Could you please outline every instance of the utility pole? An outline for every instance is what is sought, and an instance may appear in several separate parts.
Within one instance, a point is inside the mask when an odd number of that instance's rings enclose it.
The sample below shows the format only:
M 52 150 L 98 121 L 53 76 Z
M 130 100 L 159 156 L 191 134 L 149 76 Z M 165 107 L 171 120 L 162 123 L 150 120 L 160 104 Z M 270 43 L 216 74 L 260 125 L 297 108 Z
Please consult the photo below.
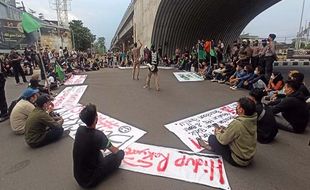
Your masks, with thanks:
M 72 10 L 71 9 L 71 0 L 50 0 L 50 7 L 55 10 L 56 10 L 57 16 L 58 26 L 61 26 L 68 27 L 69 20 L 68 17 L 68 11 Z
M 305 4 L 305 0 L 303 0 L 302 9 L 301 18 L 300 22 L 299 31 L 297 35 L 296 43 L 295 44 L 295 48 L 298 50 L 300 47 L 301 40 L 302 34 L 302 25 L 304 10 Z

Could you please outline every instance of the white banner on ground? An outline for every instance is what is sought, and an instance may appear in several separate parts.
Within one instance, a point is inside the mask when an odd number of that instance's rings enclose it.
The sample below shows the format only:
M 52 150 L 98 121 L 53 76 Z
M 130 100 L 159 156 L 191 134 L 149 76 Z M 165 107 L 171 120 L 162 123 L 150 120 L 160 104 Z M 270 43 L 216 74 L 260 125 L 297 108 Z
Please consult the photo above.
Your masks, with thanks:
M 193 72 L 175 72 L 173 73 L 180 83 L 181 82 L 191 82 L 204 81 L 204 78 Z
M 167 70 L 175 69 L 176 68 L 172 67 L 159 66 L 158 69 Z M 129 67 L 118 67 L 119 69 L 124 70 L 133 69 L 133 67 L 131 66 Z M 139 67 L 141 68 L 139 69 L 146 69 L 149 67 L 144 65 Z
M 169 148 L 160 147 L 137 143 L 134 143 L 125 150 L 125 157 L 120 167 L 123 169 L 148 174 L 182 180 L 189 182 L 197 183 L 222 189 L 229 190 L 230 188 L 224 167 L 222 157 L 217 155 L 196 153 Z
M 236 115 L 235 108 L 236 110 L 237 103 L 233 103 L 228 105 L 199 114 L 179 121 L 169 124 L 165 125 L 166 128 L 172 132 L 182 140 L 184 144 L 188 146 L 191 150 L 195 152 L 199 152 L 203 150 L 198 143 L 197 138 L 200 137 L 207 142 L 209 136 L 214 133 L 214 125 L 215 123 L 221 126 L 227 127 L 229 123 L 233 120 Z
M 66 87 L 61 93 L 57 95 L 53 101 L 54 107 L 54 109 L 58 109 L 64 107 L 66 104 L 66 106 L 75 105 L 77 104 L 84 93 L 87 87 L 87 85 L 81 85 L 83 86 Z
M 72 75 L 69 79 L 65 81 L 64 85 L 78 85 L 83 84 L 87 77 L 87 75 Z
M 120 121 L 98 112 L 98 116 L 97 129 L 103 132 L 109 138 L 113 145 L 120 148 L 120 149 L 124 149 L 128 146 L 136 141 L 143 136 L 146 132 L 130 125 Z M 58 113 L 64 118 L 63 128 L 66 130 L 70 130 L 70 135 L 74 140 L 78 127 L 81 125 L 86 125 L 80 120 L 79 115 L 80 112 L 83 108 L 83 106 L 79 104 L 78 105 L 65 107 L 55 111 Z

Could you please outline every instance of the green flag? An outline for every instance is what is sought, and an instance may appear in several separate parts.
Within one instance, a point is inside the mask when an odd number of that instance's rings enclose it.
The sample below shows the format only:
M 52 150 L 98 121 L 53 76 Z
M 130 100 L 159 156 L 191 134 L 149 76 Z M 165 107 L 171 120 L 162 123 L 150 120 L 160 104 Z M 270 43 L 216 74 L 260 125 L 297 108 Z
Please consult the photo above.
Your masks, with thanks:
M 217 54 L 215 50 L 213 49 L 211 49 L 210 54 L 212 57 L 216 57 Z
M 36 20 L 29 14 L 25 12 L 23 12 L 21 16 L 22 18 L 22 26 L 24 30 L 26 33 L 30 33 L 35 31 L 39 29 L 41 27 L 40 23 Z
M 60 64 L 56 64 L 55 68 L 55 72 L 59 80 L 64 81 L 65 77 L 64 71 L 62 69 L 59 65 Z

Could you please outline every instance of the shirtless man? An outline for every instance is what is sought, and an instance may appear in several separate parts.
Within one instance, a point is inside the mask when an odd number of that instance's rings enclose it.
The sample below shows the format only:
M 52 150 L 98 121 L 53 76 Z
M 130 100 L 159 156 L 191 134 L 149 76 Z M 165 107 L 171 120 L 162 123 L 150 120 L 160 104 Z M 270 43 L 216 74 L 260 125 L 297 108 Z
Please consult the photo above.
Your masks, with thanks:
M 135 79 L 136 68 L 137 70 L 138 68 L 137 75 L 137 80 L 139 80 L 140 66 L 140 53 L 142 45 L 142 44 L 139 39 L 138 41 L 140 45 L 141 46 L 137 47 L 137 43 L 134 44 L 134 48 L 132 49 L 133 61 L 133 68 L 132 77 L 134 81 Z

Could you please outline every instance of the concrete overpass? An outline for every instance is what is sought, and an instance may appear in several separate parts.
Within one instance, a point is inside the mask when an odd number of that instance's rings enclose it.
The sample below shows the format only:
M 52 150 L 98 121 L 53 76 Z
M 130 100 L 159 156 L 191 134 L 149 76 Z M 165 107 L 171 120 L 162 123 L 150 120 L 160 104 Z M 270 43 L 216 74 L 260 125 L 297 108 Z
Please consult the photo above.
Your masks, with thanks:
M 164 54 L 173 55 L 175 48 L 190 48 L 196 43 L 197 39 L 212 39 L 217 40 L 222 39 L 227 44 L 236 39 L 251 20 L 264 11 L 281 0 L 228 0 L 230 1 L 218 0 L 133 0 L 129 6 L 120 24 L 112 41 L 111 47 L 115 47 L 128 49 L 132 45 L 134 41 L 139 40 L 145 45 L 149 46 L 153 44 L 157 47 L 161 45 Z

